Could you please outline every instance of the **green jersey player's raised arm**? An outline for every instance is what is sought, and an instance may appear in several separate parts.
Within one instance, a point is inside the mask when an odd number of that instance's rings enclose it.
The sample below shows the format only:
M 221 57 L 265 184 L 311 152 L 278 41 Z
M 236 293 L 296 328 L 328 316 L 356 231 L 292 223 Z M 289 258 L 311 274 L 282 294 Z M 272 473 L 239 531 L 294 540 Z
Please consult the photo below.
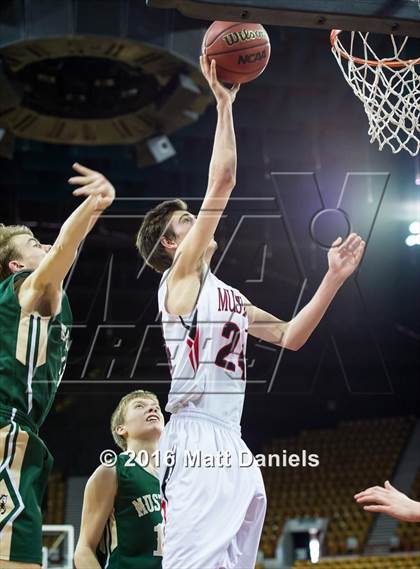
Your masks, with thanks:
M 75 261 L 79 246 L 94 225 L 99 216 L 114 201 L 115 189 L 103 175 L 78 164 L 73 167 L 78 175 L 70 179 L 68 183 L 79 186 L 72 194 L 86 198 L 64 223 L 53 245 L 42 244 L 27 226 L 0 226 L 0 444 L 2 491 L 5 510 L 0 517 L 0 566 L 4 569 L 38 569 L 42 562 L 42 528 L 41 505 L 53 459 L 37 432 L 49 412 L 64 371 L 69 347 L 69 335 L 72 319 L 69 302 L 63 288 L 63 281 Z

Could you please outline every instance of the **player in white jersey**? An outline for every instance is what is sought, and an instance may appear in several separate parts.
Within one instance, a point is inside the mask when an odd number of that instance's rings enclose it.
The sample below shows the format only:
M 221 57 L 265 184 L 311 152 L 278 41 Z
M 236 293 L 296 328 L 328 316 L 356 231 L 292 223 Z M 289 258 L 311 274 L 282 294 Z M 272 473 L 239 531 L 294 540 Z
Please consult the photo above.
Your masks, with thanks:
M 266 499 L 262 477 L 258 467 L 250 462 L 250 452 L 239 434 L 246 379 L 245 358 L 247 333 L 279 346 L 297 350 L 305 343 L 318 324 L 339 288 L 356 268 L 363 254 L 364 241 L 353 233 L 343 242 L 336 240 L 328 255 L 329 269 L 314 297 L 290 322 L 285 322 L 253 305 L 237 290 L 219 280 L 210 270 L 211 259 L 217 247 L 214 234 L 235 184 L 236 172 L 236 148 L 232 108 L 239 86 L 227 90 L 217 80 L 215 63 L 201 57 L 201 68 L 216 98 L 218 118 L 206 194 L 197 218 L 188 211 L 186 203 L 181 200 L 168 200 L 147 213 L 137 236 L 137 246 L 145 261 L 162 275 L 157 301 L 162 317 L 163 332 L 171 369 L 172 382 L 166 410 L 173 414 L 164 430 L 160 445 L 162 494 L 166 504 L 166 524 L 163 554 L 163 569 L 253 569 L 266 509 Z

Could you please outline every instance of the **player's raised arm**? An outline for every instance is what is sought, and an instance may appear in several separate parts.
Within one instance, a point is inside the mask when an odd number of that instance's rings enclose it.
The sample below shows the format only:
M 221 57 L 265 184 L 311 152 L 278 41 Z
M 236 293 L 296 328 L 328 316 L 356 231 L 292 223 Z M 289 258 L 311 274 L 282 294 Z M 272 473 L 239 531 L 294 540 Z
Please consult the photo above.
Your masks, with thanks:
M 117 488 L 117 477 L 115 468 L 108 468 L 104 466 L 100 466 L 89 479 L 85 489 L 80 533 L 74 557 L 74 562 L 77 569 L 101 569 L 101 567 L 96 554 L 97 548 L 103 535 L 104 529 L 113 509 Z
M 209 169 L 208 185 L 205 197 L 196 221 L 194 225 L 176 251 L 171 279 L 186 276 L 196 271 L 198 262 L 205 252 L 214 234 L 232 191 L 236 183 L 236 171 L 237 163 L 236 144 L 232 111 L 232 106 L 240 85 L 236 85 L 229 89 L 225 89 L 217 79 L 216 68 L 214 59 L 210 65 L 206 56 L 201 56 L 200 61 L 202 71 L 208 82 L 215 96 L 217 103 L 217 125 L 215 135 L 213 151 Z
M 91 229 L 102 212 L 114 202 L 115 190 L 109 181 L 101 174 L 76 163 L 72 166 L 79 175 L 69 179 L 69 184 L 81 186 L 72 192 L 74 196 L 82 196 L 86 198 L 64 223 L 56 240 L 40 264 L 25 280 L 19 290 L 19 302 L 26 311 L 31 312 L 37 309 L 38 303 L 48 304 L 49 299 L 53 304 L 58 293 L 61 289 L 62 283 L 73 263 L 77 254 L 78 247 Z
M 307 305 L 289 322 L 283 321 L 253 305 L 245 298 L 249 321 L 249 334 L 271 343 L 293 350 L 298 350 L 304 345 L 318 325 L 339 289 L 342 285 L 357 268 L 363 255 L 365 244 L 359 235 L 352 233 L 343 243 L 341 237 L 334 242 L 328 254 L 329 269 L 315 294 Z

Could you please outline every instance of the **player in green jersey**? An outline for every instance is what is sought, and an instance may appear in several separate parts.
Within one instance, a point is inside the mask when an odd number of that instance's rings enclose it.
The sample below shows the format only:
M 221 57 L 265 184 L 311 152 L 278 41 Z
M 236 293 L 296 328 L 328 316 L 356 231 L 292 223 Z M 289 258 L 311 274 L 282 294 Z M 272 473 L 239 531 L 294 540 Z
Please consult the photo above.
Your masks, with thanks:
M 163 522 L 161 508 L 160 487 L 156 469 L 157 447 L 164 422 L 158 399 L 154 393 L 138 390 L 127 395 L 121 400 L 113 414 L 111 421 L 111 429 L 115 442 L 124 451 L 116 457 L 116 464 L 111 466 L 100 465 L 87 483 L 85 491 L 80 534 L 74 560 L 77 569 L 161 569 L 162 551 L 162 532 Z
M 69 334 L 72 318 L 67 297 L 63 290 L 63 281 L 74 262 L 79 245 L 93 226 L 97 218 L 114 201 L 115 189 L 101 174 L 75 163 L 74 168 L 78 175 L 70 179 L 68 183 L 80 186 L 72 194 L 86 198 L 64 223 L 53 246 L 41 244 L 28 227 L 0 225 L 0 493 L 2 506 L 0 510 L 0 569 L 39 569 L 42 562 L 42 522 L 41 505 L 53 459 L 37 433 L 49 412 L 64 371 L 69 347 Z

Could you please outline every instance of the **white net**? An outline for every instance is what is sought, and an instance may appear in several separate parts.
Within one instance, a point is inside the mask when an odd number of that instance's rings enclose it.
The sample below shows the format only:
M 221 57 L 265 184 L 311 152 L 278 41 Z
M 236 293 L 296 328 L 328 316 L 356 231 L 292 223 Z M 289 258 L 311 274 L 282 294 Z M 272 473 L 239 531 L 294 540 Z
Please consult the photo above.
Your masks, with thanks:
M 379 58 L 374 49 L 369 33 L 355 32 L 339 32 L 334 29 L 331 35 L 332 51 L 341 69 L 346 80 L 355 94 L 362 102 L 369 121 L 369 134 L 371 142 L 378 141 L 380 151 L 387 146 L 395 153 L 405 150 L 412 156 L 416 156 L 420 149 L 420 56 L 416 59 L 402 59 L 403 54 L 407 47 L 408 37 L 396 37 L 392 35 L 384 37 L 388 42 L 384 49 L 389 53 L 386 58 Z M 379 49 L 384 50 L 383 42 Z

